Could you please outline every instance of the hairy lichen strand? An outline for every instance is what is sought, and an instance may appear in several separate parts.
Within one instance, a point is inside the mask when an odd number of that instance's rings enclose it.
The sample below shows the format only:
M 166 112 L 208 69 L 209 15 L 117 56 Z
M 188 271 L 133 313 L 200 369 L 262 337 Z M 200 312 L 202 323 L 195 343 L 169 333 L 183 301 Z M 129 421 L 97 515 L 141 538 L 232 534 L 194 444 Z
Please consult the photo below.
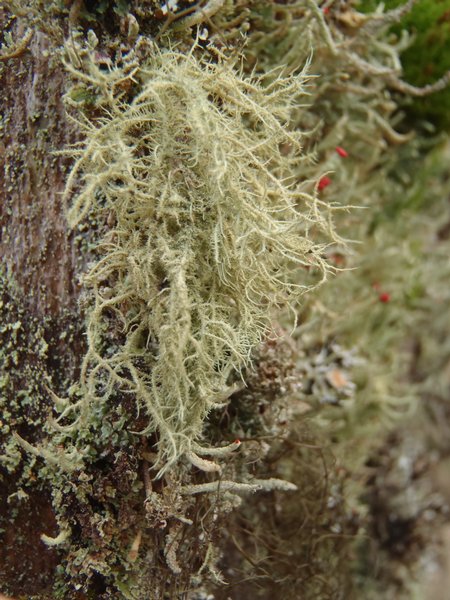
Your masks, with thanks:
M 246 79 L 230 61 L 199 62 L 192 53 L 185 55 L 172 50 L 163 52 L 153 49 L 149 61 L 131 75 L 141 88 L 129 105 L 113 95 L 118 74 L 111 72 L 106 116 L 85 125 L 86 139 L 84 149 L 75 149 L 76 161 L 65 193 L 68 200 L 75 183 L 80 186 L 68 215 L 72 227 L 93 211 L 114 224 L 98 243 L 99 259 L 84 279 L 93 296 L 88 316 L 88 348 L 80 383 L 83 394 L 82 408 L 112 392 L 114 385 L 135 395 L 139 406 L 145 406 L 150 419 L 146 433 L 158 431 L 161 473 L 181 456 L 191 452 L 193 442 L 201 436 L 203 420 L 216 403 L 221 404 L 233 373 L 238 373 L 250 362 L 251 353 L 268 330 L 273 310 L 296 303 L 309 286 L 298 277 L 299 269 L 317 268 L 324 278 L 328 268 L 322 257 L 322 246 L 316 242 L 333 236 L 328 219 L 318 209 L 318 199 L 299 188 L 293 176 L 303 162 L 300 133 L 288 130 L 290 112 L 302 95 L 307 73 L 284 78 L 271 73 L 267 78 Z M 122 324 L 124 340 L 110 353 L 101 352 L 105 315 L 114 313 Z M 98 84 L 100 90 L 107 80 L 104 76 Z M 77 74 L 79 66 L 71 65 L 72 73 Z M 281 150 L 283 144 L 290 149 L 287 154 Z

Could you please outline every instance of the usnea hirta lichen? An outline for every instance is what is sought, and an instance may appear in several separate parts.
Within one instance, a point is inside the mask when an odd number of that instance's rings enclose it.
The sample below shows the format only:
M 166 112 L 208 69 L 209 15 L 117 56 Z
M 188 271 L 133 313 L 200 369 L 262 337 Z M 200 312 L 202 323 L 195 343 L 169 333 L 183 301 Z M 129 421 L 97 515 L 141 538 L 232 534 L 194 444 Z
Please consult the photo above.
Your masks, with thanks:
M 85 144 L 70 151 L 77 158 L 65 191 L 70 226 L 75 227 L 90 214 L 104 224 L 104 234 L 97 244 L 98 259 L 83 279 L 93 298 L 87 313 L 87 349 L 80 380 L 81 399 L 76 406 L 83 416 L 91 403 L 101 401 L 117 391 L 135 396 L 139 409 L 145 408 L 149 418 L 144 434 L 157 433 L 160 473 L 184 455 L 195 464 L 213 464 L 197 456 L 215 452 L 198 444 L 207 412 L 225 402 L 243 367 L 251 361 L 251 353 L 269 329 L 274 309 L 294 305 L 307 290 L 306 271 L 315 268 L 325 277 L 329 267 L 323 259 L 323 242 L 331 233 L 328 215 L 321 212 L 320 201 L 292 176 L 302 165 L 301 133 L 289 129 L 290 114 L 306 91 L 307 71 L 285 77 L 279 71 L 258 79 L 244 77 L 235 62 L 227 59 L 199 60 L 193 50 L 187 53 L 151 47 L 146 62 L 122 76 L 118 66 L 102 74 L 88 53 L 83 55 L 84 71 L 76 53 L 67 64 L 73 76 L 103 97 L 103 115 L 95 120 L 79 120 L 85 135 Z M 107 343 L 113 318 L 122 325 L 114 343 Z M 133 85 L 137 90 L 132 99 L 125 101 L 123 91 Z

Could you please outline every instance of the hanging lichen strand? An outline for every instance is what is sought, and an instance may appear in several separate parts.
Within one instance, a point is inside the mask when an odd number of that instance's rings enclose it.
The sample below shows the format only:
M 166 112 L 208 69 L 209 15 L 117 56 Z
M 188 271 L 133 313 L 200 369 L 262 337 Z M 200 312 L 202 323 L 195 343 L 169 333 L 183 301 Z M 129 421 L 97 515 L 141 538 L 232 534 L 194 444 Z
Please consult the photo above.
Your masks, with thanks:
M 323 247 L 315 242 L 333 237 L 327 213 L 322 218 L 316 196 L 307 194 L 292 177 L 305 157 L 301 155 L 300 134 L 289 130 L 290 112 L 304 93 L 305 73 L 287 78 L 271 73 L 265 80 L 244 78 L 231 61 L 199 62 L 195 55 L 152 49 L 146 65 L 131 71 L 139 89 L 131 103 L 115 98 L 116 91 L 125 88 L 123 72 L 111 70 L 104 77 L 85 52 L 84 72 L 74 66 L 78 58 L 68 65 L 73 75 L 102 92 L 108 107 L 101 119 L 81 124 L 87 137 L 83 147 L 72 150 L 77 159 L 67 184 L 67 199 L 77 190 L 68 215 L 73 228 L 90 213 L 105 224 L 106 232 L 98 244 L 98 259 L 84 279 L 93 294 L 87 316 L 88 349 L 81 374 L 79 407 L 83 416 L 91 403 L 104 400 L 116 390 L 135 396 L 139 408 L 145 407 L 149 418 L 145 433 L 157 432 L 161 473 L 184 454 L 195 464 L 213 465 L 194 454 L 215 454 L 197 444 L 207 412 L 225 401 L 233 388 L 230 383 L 250 359 L 251 353 L 268 330 L 274 309 L 294 305 L 306 290 L 306 271 L 315 268 L 325 277 L 328 267 L 321 257 Z M 112 322 L 121 322 L 121 332 L 113 331 Z M 300 270 L 305 269 L 305 284 L 301 283 Z M 106 94 L 107 81 L 113 82 Z

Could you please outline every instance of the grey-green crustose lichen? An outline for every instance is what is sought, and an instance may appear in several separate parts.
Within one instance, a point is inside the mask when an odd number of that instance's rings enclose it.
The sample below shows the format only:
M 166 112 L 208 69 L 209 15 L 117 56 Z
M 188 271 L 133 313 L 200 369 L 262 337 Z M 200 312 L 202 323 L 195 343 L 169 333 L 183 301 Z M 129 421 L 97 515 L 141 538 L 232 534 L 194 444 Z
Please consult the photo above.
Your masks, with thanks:
M 138 407 L 146 410 L 149 420 L 144 433 L 158 432 L 159 466 L 162 470 L 185 454 L 197 466 L 209 464 L 197 454 L 215 454 L 197 444 L 205 417 L 211 409 L 221 405 L 235 388 L 230 383 L 250 361 L 252 352 L 269 329 L 273 309 L 295 304 L 308 287 L 301 270 L 317 269 L 325 277 L 328 267 L 322 257 L 323 246 L 316 242 L 334 235 L 320 201 L 292 176 L 303 163 L 300 132 L 289 130 L 290 114 L 304 92 L 306 74 L 285 77 L 279 72 L 255 79 L 243 77 L 232 60 L 197 60 L 194 50 L 184 55 L 174 50 L 160 51 L 150 45 L 145 63 L 124 62 L 122 67 L 103 72 L 95 63 L 92 51 L 68 47 L 67 67 L 74 77 L 95 92 L 104 113 L 96 120 L 80 119 L 86 142 L 68 151 L 77 158 L 65 191 L 72 228 L 93 211 L 106 226 L 97 248 L 98 259 L 83 280 L 89 291 L 87 314 L 88 350 L 84 360 L 80 381 L 81 401 L 64 409 L 62 415 L 77 409 L 80 421 L 87 416 L 91 402 L 100 402 L 117 389 L 136 398 Z M 131 100 L 126 97 L 132 84 L 136 89 Z

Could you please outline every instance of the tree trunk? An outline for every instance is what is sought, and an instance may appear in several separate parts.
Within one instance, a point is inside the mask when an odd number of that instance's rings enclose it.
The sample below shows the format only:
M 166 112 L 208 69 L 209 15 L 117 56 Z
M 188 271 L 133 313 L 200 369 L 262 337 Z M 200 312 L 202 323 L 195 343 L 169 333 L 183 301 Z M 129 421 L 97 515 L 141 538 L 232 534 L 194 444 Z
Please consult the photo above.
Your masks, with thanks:
M 42 436 L 42 426 L 51 403 L 44 387 L 50 383 L 58 390 L 75 375 L 83 342 L 79 329 L 77 273 L 85 259 L 79 248 L 76 236 L 69 231 L 61 198 L 67 170 L 67 159 L 55 153 L 76 139 L 63 107 L 64 77 L 54 41 L 46 34 L 36 30 L 22 52 L 0 63 L 1 116 L 0 127 L 0 152 L 2 167 L 0 173 L 0 253 L 2 260 L 0 275 L 0 370 L 1 376 L 0 393 L 2 413 L 10 419 L 0 421 L 0 440 L 4 446 L 10 438 L 10 427 L 31 442 L 38 442 Z M 25 464 L 16 467 L 4 462 L 1 471 L 0 504 L 0 588 L 6 587 L 17 596 L 39 594 L 51 583 L 58 560 L 57 553 L 41 541 L 41 533 L 54 534 L 57 530 L 52 508 L 50 490 L 40 484 L 23 490 L 24 477 L 35 477 L 32 471 L 24 474 Z M 19 40 L 28 34 L 21 20 L 11 23 L 5 9 L 0 7 L 0 24 L 4 32 L 10 30 L 14 40 Z

